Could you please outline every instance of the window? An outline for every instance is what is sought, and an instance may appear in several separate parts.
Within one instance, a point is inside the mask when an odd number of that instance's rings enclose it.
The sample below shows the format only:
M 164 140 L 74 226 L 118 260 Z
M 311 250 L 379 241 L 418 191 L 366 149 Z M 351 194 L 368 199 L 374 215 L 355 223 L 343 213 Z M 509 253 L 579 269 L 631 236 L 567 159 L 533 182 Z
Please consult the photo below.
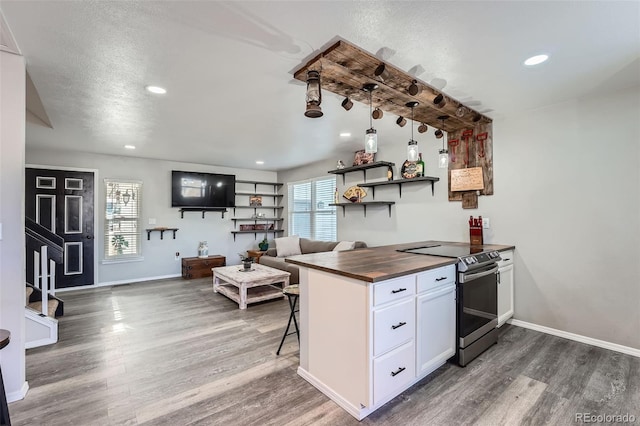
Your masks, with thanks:
M 141 256 L 141 222 L 142 182 L 105 179 L 105 218 L 104 241 L 104 258 L 109 261 L 132 260 L 138 260 Z
M 327 241 L 337 241 L 336 207 L 329 205 L 333 203 L 336 186 L 336 177 L 322 177 L 288 184 L 288 214 L 289 234 L 311 239 Z

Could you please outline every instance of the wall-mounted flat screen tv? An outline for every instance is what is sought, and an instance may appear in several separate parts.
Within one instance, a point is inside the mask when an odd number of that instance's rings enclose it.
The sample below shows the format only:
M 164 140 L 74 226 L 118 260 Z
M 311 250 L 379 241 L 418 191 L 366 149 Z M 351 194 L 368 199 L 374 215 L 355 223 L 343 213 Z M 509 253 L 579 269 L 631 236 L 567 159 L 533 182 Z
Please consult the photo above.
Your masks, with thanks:
M 219 174 L 197 172 L 177 171 L 172 171 L 172 207 L 224 208 L 229 207 L 235 207 L 235 175 Z

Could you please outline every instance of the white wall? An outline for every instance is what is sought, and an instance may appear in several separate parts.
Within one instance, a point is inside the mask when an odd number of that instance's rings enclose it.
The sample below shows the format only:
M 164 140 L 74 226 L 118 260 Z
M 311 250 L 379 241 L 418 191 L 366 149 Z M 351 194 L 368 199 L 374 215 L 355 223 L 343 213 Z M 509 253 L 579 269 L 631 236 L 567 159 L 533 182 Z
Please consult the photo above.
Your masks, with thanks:
M 256 248 L 263 235 L 244 234 L 238 235 L 235 242 L 230 232 L 234 229 L 232 209 L 222 218 L 220 213 L 206 212 L 204 220 L 199 212 L 187 212 L 181 220 L 179 209 L 171 207 L 171 170 L 178 170 L 235 174 L 237 179 L 276 182 L 276 172 L 271 172 L 206 165 L 83 153 L 26 149 L 26 164 L 47 165 L 53 167 L 79 167 L 98 170 L 97 195 L 98 222 L 96 226 L 96 242 L 98 246 L 98 284 L 110 283 L 181 275 L 181 261 L 174 259 L 176 251 L 183 257 L 197 256 L 199 241 L 207 240 L 210 255 L 217 254 L 226 256 L 228 264 L 239 264 L 238 253 Z M 152 233 L 150 240 L 143 231 L 142 250 L 144 261 L 112 264 L 102 264 L 104 239 L 100 232 L 104 229 L 104 214 L 105 208 L 103 182 L 104 178 L 130 179 L 143 181 L 143 199 L 142 212 L 144 229 L 159 226 L 179 228 L 173 241 L 171 232 L 165 232 L 163 241 L 157 232 Z M 248 197 L 237 196 L 237 205 L 243 204 L 248 205 Z M 251 210 L 237 210 L 237 216 L 250 216 Z M 156 225 L 148 225 L 149 218 L 156 218 Z M 247 191 L 251 188 L 237 186 L 237 190 Z
M 386 207 L 369 208 L 365 219 L 361 208 L 348 208 L 345 218 L 338 210 L 338 237 L 342 240 L 363 240 L 372 246 L 431 239 L 468 242 L 468 215 L 490 217 L 491 229 L 484 231 L 485 243 L 516 244 L 516 318 L 525 321 L 635 348 L 640 348 L 640 248 L 640 176 L 638 164 L 640 157 L 640 91 L 636 88 L 591 99 L 581 99 L 494 121 L 494 196 L 479 197 L 479 209 L 463 210 L 459 202 L 449 202 L 447 198 L 446 170 L 437 168 L 437 152 L 442 144 L 433 137 L 433 128 L 425 135 L 415 134 L 426 162 L 426 174 L 440 178 L 432 197 L 430 186 L 420 183 L 403 185 L 401 199 L 396 185 L 376 189 L 375 200 L 396 201 L 390 218 Z M 337 158 L 351 165 L 352 153 L 346 152 L 329 161 L 322 161 L 300 168 L 278 173 L 279 182 L 286 182 L 322 175 L 334 168 Z M 400 141 L 395 144 L 382 144 L 377 155 L 378 160 L 395 162 L 397 171 L 406 157 L 407 128 L 402 133 L 379 136 Z M 345 186 L 340 175 L 337 181 L 341 193 L 349 186 L 362 181 L 362 172 L 347 174 Z M 367 178 L 382 177 L 384 170 L 368 172 Z
M 24 232 L 24 158 L 25 136 L 25 65 L 23 57 L 0 51 L 0 223 L 2 223 L 2 237 L 0 241 L 0 328 L 9 330 L 11 334 L 10 344 L 0 351 L 0 359 L 5 387 L 9 401 L 21 399 L 27 391 L 27 384 L 25 380 L 25 351 L 24 347 L 25 335 L 25 287 L 24 254 L 25 241 Z

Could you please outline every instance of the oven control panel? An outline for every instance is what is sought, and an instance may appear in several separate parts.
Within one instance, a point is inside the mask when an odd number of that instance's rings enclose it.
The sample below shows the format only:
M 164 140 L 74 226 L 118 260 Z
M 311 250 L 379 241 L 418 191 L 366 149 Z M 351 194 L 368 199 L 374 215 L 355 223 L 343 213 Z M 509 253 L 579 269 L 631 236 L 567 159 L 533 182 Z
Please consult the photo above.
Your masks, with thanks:
M 458 270 L 463 272 L 468 270 L 475 269 L 494 263 L 501 259 L 500 254 L 496 251 L 490 251 L 467 256 L 460 257 L 460 261 L 458 266 Z

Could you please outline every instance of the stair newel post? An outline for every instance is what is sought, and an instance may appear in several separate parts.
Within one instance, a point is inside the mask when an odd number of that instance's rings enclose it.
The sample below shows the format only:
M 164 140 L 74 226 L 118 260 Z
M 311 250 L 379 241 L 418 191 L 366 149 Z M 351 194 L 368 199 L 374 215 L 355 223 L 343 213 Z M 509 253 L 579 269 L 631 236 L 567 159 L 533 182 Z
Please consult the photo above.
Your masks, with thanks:
M 48 261 L 47 257 L 47 246 L 42 246 L 40 254 L 41 284 L 41 300 L 42 306 L 41 313 L 46 316 L 48 315 L 48 269 L 47 265 Z
M 40 254 L 38 251 L 34 251 L 33 274 L 33 284 L 35 288 L 40 288 L 40 275 L 39 271 L 40 265 Z
M 55 295 L 56 286 L 56 282 L 55 280 L 56 276 L 55 273 L 56 269 L 55 266 L 55 262 L 53 259 L 49 259 L 49 269 L 50 273 L 49 288 L 49 292 L 54 295 Z M 47 298 L 48 300 L 48 295 Z

